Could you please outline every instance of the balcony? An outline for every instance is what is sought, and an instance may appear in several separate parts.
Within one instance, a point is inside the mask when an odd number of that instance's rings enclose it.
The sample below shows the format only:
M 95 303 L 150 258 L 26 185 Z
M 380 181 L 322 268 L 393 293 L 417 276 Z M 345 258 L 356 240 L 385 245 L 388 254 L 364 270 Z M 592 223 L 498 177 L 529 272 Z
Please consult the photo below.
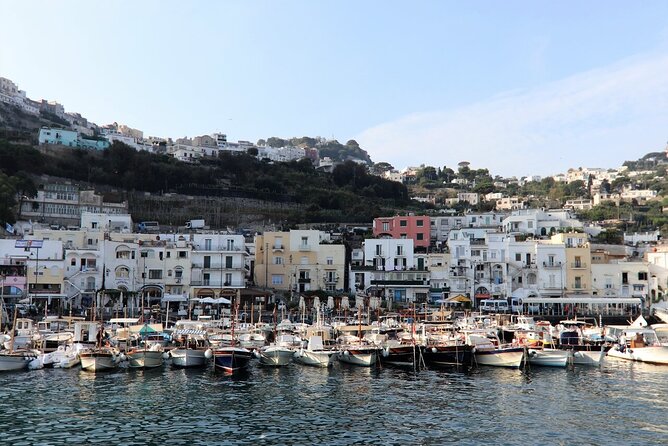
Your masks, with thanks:
M 277 250 L 281 250 L 281 251 L 285 249 L 285 247 L 281 244 L 277 244 L 273 246 L 272 245 L 272 250 L 276 251 Z
M 429 280 L 384 280 L 372 280 L 369 282 L 373 285 L 400 286 L 398 285 L 409 286 L 429 286 Z
M 542 288 L 542 289 L 551 290 L 560 290 L 561 288 L 561 286 L 554 284 L 543 283 Z
M 301 284 L 306 284 L 311 283 L 311 279 L 309 278 L 300 278 L 302 277 L 298 278 L 298 283 Z
M 584 283 L 573 283 L 571 287 L 572 289 L 577 290 L 582 290 L 587 288 L 587 285 Z
M 573 269 L 586 269 L 587 266 L 586 263 L 580 262 L 572 262 L 569 266 Z
M 299 251 L 311 251 L 311 245 L 305 244 L 300 244 L 298 248 Z
M 562 262 L 544 262 L 542 263 L 544 268 L 561 268 L 562 264 Z

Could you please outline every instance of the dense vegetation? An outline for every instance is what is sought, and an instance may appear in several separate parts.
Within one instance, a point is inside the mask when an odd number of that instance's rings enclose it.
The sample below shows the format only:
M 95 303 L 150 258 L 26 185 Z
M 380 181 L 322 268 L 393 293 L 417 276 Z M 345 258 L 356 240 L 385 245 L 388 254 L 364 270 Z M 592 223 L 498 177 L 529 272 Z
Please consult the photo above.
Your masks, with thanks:
M 16 197 L 35 193 L 35 187 L 28 175 L 44 174 L 132 191 L 144 191 L 156 193 L 174 192 L 195 195 L 230 195 L 269 200 L 300 203 L 307 212 L 294 216 L 292 223 L 329 221 L 367 221 L 383 213 L 385 209 L 409 205 L 407 189 L 403 185 L 368 174 L 365 167 L 350 161 L 337 166 L 332 174 L 317 171 L 308 159 L 286 163 L 272 163 L 260 161 L 248 154 L 234 155 L 223 151 L 219 158 L 212 158 L 195 165 L 185 164 L 168 156 L 139 152 L 121 143 L 114 142 L 109 149 L 100 152 L 81 149 L 52 149 L 39 151 L 29 146 L 0 141 L 0 221 L 14 222 L 15 217 L 13 210 L 16 205 Z

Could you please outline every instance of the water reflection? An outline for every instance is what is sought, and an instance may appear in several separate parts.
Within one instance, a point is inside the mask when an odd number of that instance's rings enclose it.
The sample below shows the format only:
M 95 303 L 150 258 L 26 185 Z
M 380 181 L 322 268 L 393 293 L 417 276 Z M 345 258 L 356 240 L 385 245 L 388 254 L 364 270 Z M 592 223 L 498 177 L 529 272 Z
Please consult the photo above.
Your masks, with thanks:
M 667 434 L 663 417 L 668 404 L 664 397 L 668 392 L 668 368 L 611 360 L 601 368 L 579 367 L 568 369 L 534 368 L 525 370 L 492 368 L 427 370 L 418 372 L 397 368 L 367 368 L 338 364 L 328 369 L 304 367 L 294 364 L 279 368 L 259 367 L 255 362 L 245 374 L 230 376 L 207 369 L 175 369 L 164 367 L 148 371 L 121 369 L 104 374 L 92 374 L 73 369 L 0 374 L 0 444 L 24 443 L 67 444 L 73 443 L 174 444 L 416 444 L 433 445 L 459 441 L 468 444 L 658 444 Z

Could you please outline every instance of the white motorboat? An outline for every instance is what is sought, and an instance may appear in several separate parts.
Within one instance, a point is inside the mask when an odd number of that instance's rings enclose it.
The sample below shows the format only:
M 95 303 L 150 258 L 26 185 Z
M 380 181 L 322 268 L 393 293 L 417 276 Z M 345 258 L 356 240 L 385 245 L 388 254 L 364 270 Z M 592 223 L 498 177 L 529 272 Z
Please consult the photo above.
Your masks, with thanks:
M 82 345 L 78 343 L 75 344 L 61 345 L 56 350 L 49 353 L 45 353 L 41 354 L 29 364 L 31 369 L 48 368 L 72 368 L 80 363 L 79 353 L 84 349 Z
M 529 364 L 538 366 L 561 367 L 567 367 L 571 354 L 569 351 L 565 350 L 549 348 L 529 348 L 526 353 Z
M 366 367 L 370 367 L 375 365 L 377 361 L 380 348 L 372 345 L 356 344 L 343 345 L 337 354 L 337 359 L 341 362 L 354 365 Z
M 294 352 L 293 358 L 295 362 L 305 365 L 320 367 L 327 367 L 332 366 L 334 358 L 337 352 L 333 350 L 325 350 L 323 346 L 322 337 L 320 336 L 313 336 L 309 338 L 307 348 L 301 348 Z
M 668 346 L 660 343 L 657 337 L 655 330 L 646 326 L 607 326 L 608 335 L 617 336 L 618 342 L 607 352 L 608 356 L 620 359 L 643 362 L 654 364 L 668 365 Z
M 294 353 L 293 349 L 279 345 L 273 344 L 263 347 L 257 351 L 261 364 L 269 366 L 284 366 L 289 364 Z

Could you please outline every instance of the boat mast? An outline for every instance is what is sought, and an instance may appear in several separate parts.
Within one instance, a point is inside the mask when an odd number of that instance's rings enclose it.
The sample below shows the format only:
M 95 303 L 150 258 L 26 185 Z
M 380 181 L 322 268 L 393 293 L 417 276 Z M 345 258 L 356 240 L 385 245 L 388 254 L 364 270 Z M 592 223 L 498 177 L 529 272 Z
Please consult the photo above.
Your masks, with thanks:
M 13 321 L 12 327 L 10 344 L 9 353 L 13 353 L 14 351 L 15 332 L 16 328 L 17 316 L 17 307 L 15 306 L 14 316 Z

